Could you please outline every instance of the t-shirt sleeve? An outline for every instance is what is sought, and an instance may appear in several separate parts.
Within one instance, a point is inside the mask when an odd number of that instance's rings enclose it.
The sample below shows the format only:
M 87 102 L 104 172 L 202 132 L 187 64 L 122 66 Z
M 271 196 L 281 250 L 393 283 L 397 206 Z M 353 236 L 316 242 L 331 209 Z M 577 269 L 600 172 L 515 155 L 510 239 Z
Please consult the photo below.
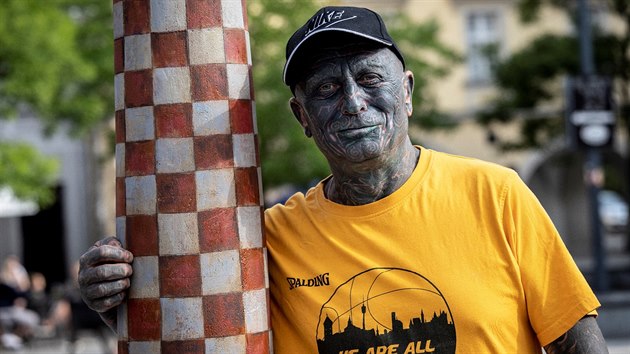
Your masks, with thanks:
M 518 263 L 530 322 L 542 346 L 547 345 L 573 327 L 580 319 L 600 306 L 597 299 L 569 253 L 551 220 L 536 197 L 515 173 L 508 183 L 504 209 L 504 225 Z

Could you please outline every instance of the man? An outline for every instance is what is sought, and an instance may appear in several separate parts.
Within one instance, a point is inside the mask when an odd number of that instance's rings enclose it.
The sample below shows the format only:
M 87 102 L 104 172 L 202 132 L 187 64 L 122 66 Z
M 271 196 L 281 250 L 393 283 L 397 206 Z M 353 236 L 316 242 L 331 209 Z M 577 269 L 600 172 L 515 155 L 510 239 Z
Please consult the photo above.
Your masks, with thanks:
M 289 105 L 307 137 L 312 138 L 327 160 L 333 173 L 304 195 L 300 193 L 264 213 L 269 262 L 272 326 L 276 353 L 489 353 L 540 353 L 542 345 L 550 353 L 604 353 L 608 351 L 594 317 L 598 301 L 579 272 L 541 205 L 513 171 L 480 161 L 447 155 L 412 145 L 408 135 L 408 120 L 412 113 L 413 73 L 404 70 L 404 58 L 390 37 L 379 15 L 369 10 L 349 7 L 328 7 L 320 10 L 288 41 L 284 80 L 294 94 Z M 80 284 L 85 301 L 112 325 L 130 279 L 132 255 L 111 238 L 99 242 L 81 258 Z

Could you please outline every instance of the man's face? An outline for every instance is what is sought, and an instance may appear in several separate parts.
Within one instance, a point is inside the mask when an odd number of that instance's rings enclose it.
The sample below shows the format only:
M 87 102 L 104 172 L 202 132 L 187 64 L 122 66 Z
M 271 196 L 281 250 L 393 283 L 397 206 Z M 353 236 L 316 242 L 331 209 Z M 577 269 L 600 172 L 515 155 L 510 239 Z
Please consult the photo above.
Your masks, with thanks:
M 291 104 L 294 113 L 304 128 L 307 136 L 312 135 L 317 145 L 331 164 L 346 163 L 358 163 L 384 157 L 407 138 L 408 130 L 408 118 L 411 113 L 411 92 L 414 78 L 410 72 L 405 73 L 400 62 L 393 52 L 385 48 L 367 49 L 356 47 L 329 48 L 315 60 L 301 82 L 295 87 L 295 96 Z

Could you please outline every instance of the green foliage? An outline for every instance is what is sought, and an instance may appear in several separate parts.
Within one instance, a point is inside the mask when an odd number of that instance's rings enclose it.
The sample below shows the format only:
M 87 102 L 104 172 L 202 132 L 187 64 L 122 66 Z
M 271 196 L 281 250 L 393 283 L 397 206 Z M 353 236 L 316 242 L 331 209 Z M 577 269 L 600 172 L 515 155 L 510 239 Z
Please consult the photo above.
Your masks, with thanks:
M 500 88 L 501 93 L 494 99 L 488 109 L 478 113 L 478 121 L 483 124 L 490 124 L 494 122 L 506 123 L 515 119 L 517 110 L 533 109 L 541 103 L 551 99 L 557 94 L 557 88 L 549 83 L 564 74 L 577 74 L 579 64 L 576 54 L 578 49 L 576 39 L 547 34 L 533 41 L 529 46 L 514 54 L 496 67 L 495 76 L 495 82 Z M 520 120 L 521 128 L 521 141 L 502 142 L 502 148 L 521 148 L 543 145 L 549 136 L 542 131 L 548 127 L 551 122 L 544 122 L 550 120 L 562 120 L 561 112 L 552 112 L 545 114 L 538 114 L 535 118 Z
M 538 15 L 540 11 L 542 6 L 546 3 L 550 4 L 557 7 L 568 8 L 571 3 L 570 2 L 575 0 L 521 0 L 517 5 L 519 12 L 520 18 L 523 23 L 532 23 L 538 20 Z
M 446 114 L 438 110 L 435 98 L 430 91 L 430 84 L 435 80 L 445 76 L 449 73 L 449 69 L 462 61 L 462 57 L 453 50 L 438 40 L 439 27 L 435 21 L 420 24 L 412 22 L 408 17 L 402 14 L 398 14 L 384 20 L 388 23 L 388 30 L 405 56 L 407 69 L 413 71 L 415 80 L 413 100 L 414 114 L 410 123 L 426 130 L 441 128 L 454 128 L 455 122 Z
M 48 128 L 54 128 L 60 120 L 70 121 L 75 131 L 82 132 L 113 114 L 113 83 L 111 2 L 86 0 L 54 0 L 50 1 L 28 0 L 3 0 L 0 9 L 0 117 L 15 116 L 20 108 L 25 108 L 42 118 Z
M 41 154 L 34 148 L 28 144 L 20 143 L 0 142 L 0 186 L 7 186 L 11 188 L 16 196 L 21 199 L 37 202 L 40 206 L 44 207 L 52 203 L 55 197 L 53 187 L 56 181 L 56 177 L 59 166 L 58 161 L 50 158 Z
M 113 70 L 112 55 L 113 51 L 111 1 L 77 0 L 2 0 L 0 7 L 0 118 L 11 118 L 24 111 L 31 113 L 40 118 L 48 131 L 52 130 L 62 121 L 68 122 L 75 133 L 85 132 L 96 124 L 113 115 Z M 35 201 L 44 206 L 52 202 L 54 198 L 52 187 L 56 177 L 57 161 L 39 154 L 33 149 L 23 144 L 5 142 L 0 145 L 0 186 L 10 186 L 18 197 Z
M 545 145 L 564 131 L 563 110 L 548 111 L 536 109 L 555 100 L 563 100 L 564 92 L 559 83 L 562 78 L 579 74 L 580 70 L 578 39 L 573 35 L 562 35 L 543 34 L 524 48 L 498 63 L 495 73 L 495 82 L 500 93 L 492 100 L 486 109 L 477 115 L 478 121 L 485 126 L 500 123 L 517 122 L 520 126 L 521 136 L 515 140 L 497 140 L 496 144 L 503 149 L 537 148 Z M 595 28 L 593 42 L 594 53 L 597 73 L 616 78 L 628 98 L 628 84 L 630 80 L 630 65 L 628 53 L 630 34 L 620 37 L 603 33 Z M 545 2 L 541 0 L 522 0 L 519 5 L 523 19 L 533 21 Z M 630 26 L 630 7 L 621 5 L 623 1 L 610 0 L 611 9 Z M 574 9 L 565 0 L 546 0 L 552 5 L 562 7 L 571 14 Z M 620 94 L 622 101 L 618 102 L 621 111 L 628 111 L 628 102 L 623 100 L 624 94 Z M 622 114 L 623 119 L 628 119 L 628 114 Z
M 288 102 L 291 96 L 290 90 L 283 84 L 282 79 L 286 41 L 301 24 L 320 7 L 312 1 L 268 0 L 248 0 L 248 16 L 253 65 L 253 73 L 259 134 L 260 139 L 259 143 L 264 187 L 268 187 L 288 183 L 306 185 L 314 178 L 326 175 L 328 170 L 326 161 L 316 148 L 313 142 L 305 137 L 300 126 L 291 113 Z
M 305 185 L 328 174 L 329 170 L 327 163 L 312 141 L 304 136 L 302 129 L 291 113 L 288 102 L 291 96 L 290 90 L 282 82 L 282 71 L 285 60 L 285 46 L 288 39 L 319 7 L 332 4 L 334 1 L 292 0 L 250 0 L 248 4 L 249 28 L 252 47 L 254 82 L 262 164 L 263 184 L 267 187 L 288 183 L 299 185 Z M 448 68 L 460 60 L 459 56 L 442 44 L 437 39 L 438 29 L 436 23 L 416 24 L 401 14 L 385 18 L 391 34 L 403 52 L 409 70 L 415 73 L 414 106 L 414 116 L 410 122 L 425 128 L 450 127 L 452 123 L 446 115 L 437 110 L 434 100 L 428 93 L 428 86 L 431 81 L 446 74 Z

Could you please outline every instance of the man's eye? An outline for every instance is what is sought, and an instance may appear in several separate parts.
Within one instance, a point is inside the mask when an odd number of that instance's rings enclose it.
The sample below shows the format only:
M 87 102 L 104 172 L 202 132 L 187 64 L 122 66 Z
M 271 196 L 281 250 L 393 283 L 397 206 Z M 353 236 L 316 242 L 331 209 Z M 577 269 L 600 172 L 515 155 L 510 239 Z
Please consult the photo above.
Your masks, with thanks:
M 337 86 L 331 83 L 326 83 L 322 85 L 321 85 L 318 90 L 320 94 L 329 94 L 335 91 L 336 87 Z
M 366 74 L 362 76 L 361 77 L 359 81 L 359 82 L 364 85 L 369 85 L 376 84 L 380 82 L 380 78 L 378 75 L 374 74 Z

